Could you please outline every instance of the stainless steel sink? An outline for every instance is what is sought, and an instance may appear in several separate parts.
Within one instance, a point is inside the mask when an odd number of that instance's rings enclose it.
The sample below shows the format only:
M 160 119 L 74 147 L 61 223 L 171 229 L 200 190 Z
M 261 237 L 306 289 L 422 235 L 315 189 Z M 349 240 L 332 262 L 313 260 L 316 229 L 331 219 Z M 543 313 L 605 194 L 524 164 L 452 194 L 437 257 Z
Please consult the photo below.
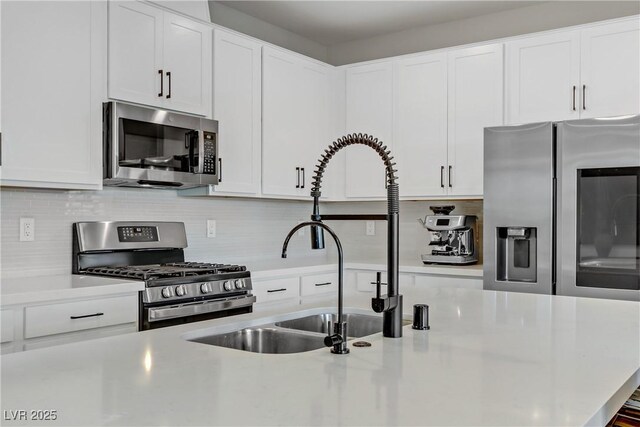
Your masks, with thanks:
M 324 347 L 324 339 L 328 334 L 328 321 L 335 318 L 337 314 L 329 313 L 321 313 L 288 320 L 248 327 L 240 330 L 216 334 L 185 337 L 186 340 L 199 343 L 258 353 L 281 354 L 306 352 L 319 349 Z M 348 338 L 358 338 L 382 332 L 383 323 L 382 316 L 369 315 L 352 313 L 344 313 L 344 319 L 348 325 Z M 403 325 L 411 324 L 409 320 L 403 320 Z
M 345 313 L 343 318 L 347 323 L 347 332 L 349 337 L 357 338 L 382 332 L 383 326 L 383 320 L 381 316 L 377 316 L 349 313 Z M 322 313 L 296 319 L 288 320 L 275 323 L 275 326 L 286 328 L 326 334 L 328 334 L 328 321 L 335 322 L 337 315 L 330 313 Z M 403 321 L 403 326 L 411 322 Z
M 320 313 L 322 314 L 313 315 L 300 318 L 283 321 L 275 323 L 276 326 L 284 328 L 300 330 L 325 334 L 329 333 L 328 327 L 329 323 L 336 321 L 336 315 L 329 313 Z M 348 313 L 343 315 L 348 327 L 348 337 L 360 337 L 382 332 L 382 317 Z
M 318 349 L 324 347 L 323 336 L 307 335 L 290 331 L 277 329 L 269 327 L 258 327 L 254 328 L 248 328 L 237 331 L 221 334 L 190 339 L 190 341 L 258 353 L 284 354 L 304 352 Z

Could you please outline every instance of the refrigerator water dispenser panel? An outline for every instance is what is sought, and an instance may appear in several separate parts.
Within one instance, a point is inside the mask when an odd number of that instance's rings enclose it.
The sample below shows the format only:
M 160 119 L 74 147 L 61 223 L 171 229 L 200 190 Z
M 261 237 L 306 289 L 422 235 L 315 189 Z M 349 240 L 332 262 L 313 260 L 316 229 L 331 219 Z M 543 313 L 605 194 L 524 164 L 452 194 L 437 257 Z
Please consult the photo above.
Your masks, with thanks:
M 496 264 L 497 281 L 518 282 L 537 282 L 537 227 L 496 227 Z

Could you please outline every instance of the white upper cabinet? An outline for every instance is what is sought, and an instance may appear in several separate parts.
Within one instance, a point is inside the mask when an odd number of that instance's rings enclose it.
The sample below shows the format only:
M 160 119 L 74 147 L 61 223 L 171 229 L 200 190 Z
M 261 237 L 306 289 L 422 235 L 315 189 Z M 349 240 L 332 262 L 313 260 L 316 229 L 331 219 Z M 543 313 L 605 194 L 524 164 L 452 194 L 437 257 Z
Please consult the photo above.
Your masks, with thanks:
M 503 125 L 503 44 L 498 44 L 488 45 L 451 51 L 448 55 L 448 166 L 446 171 L 449 196 L 483 196 L 483 144 L 485 127 Z
M 602 117 L 640 113 L 640 20 L 636 17 L 631 20 L 623 22 L 593 26 L 582 31 L 581 44 L 581 117 Z
M 393 66 L 391 61 L 375 63 L 351 67 L 346 70 L 346 134 L 360 133 L 371 135 L 384 143 L 394 156 L 392 146 L 393 124 Z M 381 197 L 385 195 L 386 174 L 382 160 L 376 152 L 369 147 L 358 145 L 346 147 L 346 197 L 360 198 Z
M 298 197 L 309 197 L 314 163 L 331 134 L 329 102 L 331 98 L 332 67 L 323 65 L 295 54 L 269 47 L 263 47 L 263 88 L 262 103 L 263 113 L 262 178 L 262 192 L 266 195 Z
M 212 36 L 210 27 L 200 23 L 157 8 L 151 5 L 135 1 L 109 1 L 109 97 L 115 99 L 207 116 L 211 110 L 211 80 Z
M 447 166 L 447 53 L 436 53 L 401 59 L 394 62 L 394 151 L 398 165 L 400 196 L 407 197 L 446 195 L 445 170 Z
M 103 1 L 80 2 L 1 2 L 2 56 L 2 185 L 82 189 L 101 189 L 102 173 L 101 149 L 102 103 L 106 98 L 106 41 L 107 5 Z
M 261 150 L 261 44 L 250 39 L 221 30 L 216 29 L 214 33 L 214 118 L 219 121 L 218 153 L 221 173 L 216 191 L 256 195 L 260 192 Z
M 571 119 L 601 117 L 640 113 L 640 22 L 637 16 L 617 22 L 593 25 L 582 29 L 551 33 L 507 42 L 507 77 L 507 123 L 514 124 L 541 121 L 557 121 Z
M 507 71 L 507 122 L 513 124 L 579 118 L 580 51 L 579 46 L 580 36 L 579 31 L 568 31 L 542 36 L 527 38 L 506 43 Z
M 165 73 L 167 87 L 166 102 L 167 108 L 209 116 L 211 109 L 211 103 L 212 31 L 210 27 L 172 13 L 164 12 L 164 40 L 163 65 Z
M 164 86 L 164 73 L 162 69 L 163 57 L 163 11 L 152 6 L 136 1 L 115 2 L 110 1 L 109 9 L 109 97 L 116 99 L 127 100 L 131 102 L 150 105 L 157 105 L 163 101 L 164 89 L 161 96 L 161 86 Z

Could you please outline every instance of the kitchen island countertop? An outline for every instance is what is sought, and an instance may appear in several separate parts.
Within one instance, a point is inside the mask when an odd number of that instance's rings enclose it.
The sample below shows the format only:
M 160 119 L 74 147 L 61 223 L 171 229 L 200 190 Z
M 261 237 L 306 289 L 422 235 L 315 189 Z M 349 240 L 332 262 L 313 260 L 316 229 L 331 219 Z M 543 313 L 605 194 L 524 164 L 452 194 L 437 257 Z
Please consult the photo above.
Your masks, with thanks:
M 287 310 L 261 312 L 53 347 L 2 356 L 2 406 L 5 426 L 33 423 L 7 420 L 8 411 L 55 410 L 57 419 L 39 425 L 362 425 L 604 425 L 640 383 L 640 303 L 462 289 L 417 290 L 405 299 L 404 312 L 409 314 L 414 303 L 430 304 L 431 330 L 426 332 L 404 327 L 402 339 L 387 339 L 378 334 L 367 337 L 370 348 L 351 348 L 350 355 L 332 355 L 327 348 L 296 354 L 258 354 L 186 341 L 185 337 L 215 333 L 297 316 Z M 296 307 L 294 311 L 321 312 L 335 305 L 334 300 Z M 348 306 L 370 312 L 368 298 L 350 296 Z

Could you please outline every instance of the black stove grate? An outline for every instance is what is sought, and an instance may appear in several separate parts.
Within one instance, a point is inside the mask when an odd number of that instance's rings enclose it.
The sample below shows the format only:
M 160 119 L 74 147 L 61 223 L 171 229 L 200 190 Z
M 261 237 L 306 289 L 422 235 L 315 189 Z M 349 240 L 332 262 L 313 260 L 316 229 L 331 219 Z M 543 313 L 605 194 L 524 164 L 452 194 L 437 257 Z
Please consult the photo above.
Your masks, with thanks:
M 151 265 L 127 266 L 107 266 L 87 268 L 84 272 L 89 274 L 143 280 L 147 281 L 157 279 L 186 277 L 247 271 L 245 266 L 229 264 L 218 264 L 195 262 L 180 262 L 178 263 L 157 264 Z

